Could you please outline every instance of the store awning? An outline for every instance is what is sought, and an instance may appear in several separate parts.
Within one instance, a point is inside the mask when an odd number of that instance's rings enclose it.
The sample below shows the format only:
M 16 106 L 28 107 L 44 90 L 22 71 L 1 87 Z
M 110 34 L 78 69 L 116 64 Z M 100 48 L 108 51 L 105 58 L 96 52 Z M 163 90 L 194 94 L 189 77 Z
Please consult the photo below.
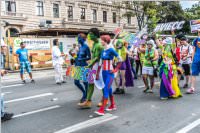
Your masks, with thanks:
M 69 35 L 78 35 L 80 33 L 86 33 L 87 35 L 88 29 L 83 29 L 67 28 L 47 28 L 45 29 L 38 29 L 26 31 L 24 31 L 17 34 L 22 35 L 26 35 L 41 36 L 54 36 Z M 115 35 L 111 32 L 101 31 L 100 32 L 101 36 L 103 34 Z

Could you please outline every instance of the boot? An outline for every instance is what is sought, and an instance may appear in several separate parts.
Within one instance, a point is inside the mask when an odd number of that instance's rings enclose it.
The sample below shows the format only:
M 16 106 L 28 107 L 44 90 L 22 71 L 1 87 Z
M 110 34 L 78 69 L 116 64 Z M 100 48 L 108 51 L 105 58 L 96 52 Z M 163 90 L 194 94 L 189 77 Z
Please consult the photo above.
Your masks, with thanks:
M 104 110 L 106 105 L 108 101 L 109 100 L 104 98 L 103 100 L 103 104 L 102 105 L 99 109 L 99 110 L 95 112 L 96 114 L 101 116 L 105 115 L 105 111 Z
M 116 106 L 115 102 L 114 101 L 114 97 L 112 96 L 110 96 L 111 105 L 105 110 L 108 111 L 112 111 L 117 109 Z
M 98 103 L 97 107 L 101 107 L 103 103 L 103 96 L 101 102 Z M 108 105 L 108 100 L 107 103 L 106 105 Z
M 117 89 L 112 93 L 115 94 L 120 94 L 120 89 L 119 88 L 115 88 Z
M 83 103 L 81 103 L 79 104 L 80 108 L 86 109 L 87 108 L 91 108 L 92 104 L 92 102 L 87 100 Z

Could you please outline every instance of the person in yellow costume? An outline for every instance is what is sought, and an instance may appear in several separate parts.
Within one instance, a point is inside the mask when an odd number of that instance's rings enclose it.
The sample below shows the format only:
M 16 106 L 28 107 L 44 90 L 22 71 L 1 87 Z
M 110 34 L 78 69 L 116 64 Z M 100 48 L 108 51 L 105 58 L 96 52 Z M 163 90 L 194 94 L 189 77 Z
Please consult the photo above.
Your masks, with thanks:
M 177 68 L 173 55 L 173 51 L 175 48 L 175 44 L 173 44 L 173 39 L 169 37 L 167 37 L 164 41 L 163 39 L 162 45 L 158 39 L 157 38 L 156 42 L 158 46 L 162 51 L 162 56 L 163 60 L 160 66 L 161 66 L 160 72 L 163 71 L 164 74 L 165 72 L 165 75 L 169 75 L 169 68 L 172 68 L 172 77 L 170 82 L 172 89 L 173 90 L 162 91 L 164 86 L 161 80 L 160 90 L 161 88 L 160 95 L 161 99 L 168 99 L 170 97 L 176 98 L 182 96 L 180 89 L 178 85 L 178 83 Z M 166 66 L 163 68 L 162 67 L 164 65 Z M 166 68 L 167 67 L 168 67 L 166 72 Z M 165 69 L 163 70 L 161 69 Z M 161 75 L 160 77 L 162 77 Z M 165 82 L 164 80 L 163 82 Z M 163 78 L 162 79 L 163 81 Z
M 114 93 L 115 94 L 125 94 L 125 86 L 128 87 L 132 87 L 133 85 L 133 77 L 131 69 L 130 61 L 129 61 L 127 48 L 128 44 L 127 42 L 121 39 L 118 39 L 116 43 L 115 48 L 117 52 L 122 59 L 122 63 L 121 64 L 119 73 L 117 74 L 120 74 L 116 76 L 115 81 L 117 87 Z M 119 76 L 120 81 L 118 79 Z M 119 81 L 119 82 L 116 81 L 118 80 Z

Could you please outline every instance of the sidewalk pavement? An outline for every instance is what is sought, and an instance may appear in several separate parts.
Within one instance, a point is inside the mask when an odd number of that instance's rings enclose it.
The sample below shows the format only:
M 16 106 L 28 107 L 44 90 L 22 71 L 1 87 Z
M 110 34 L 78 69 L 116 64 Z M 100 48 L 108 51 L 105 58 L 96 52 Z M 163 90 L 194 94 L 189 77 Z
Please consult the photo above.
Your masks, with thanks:
M 52 77 L 53 79 L 54 73 L 54 69 L 50 69 L 50 68 L 48 69 L 41 69 L 33 70 L 32 75 L 33 73 L 33 79 L 44 78 L 48 77 Z M 8 72 L 8 74 L 3 77 L 2 76 L 2 81 L 3 83 L 8 82 L 10 82 L 21 81 L 19 71 L 15 71 L 17 72 Z M 29 79 L 28 73 L 26 71 L 24 77 L 26 80 Z M 66 71 L 64 67 L 63 71 L 63 75 L 65 75 L 65 71 Z

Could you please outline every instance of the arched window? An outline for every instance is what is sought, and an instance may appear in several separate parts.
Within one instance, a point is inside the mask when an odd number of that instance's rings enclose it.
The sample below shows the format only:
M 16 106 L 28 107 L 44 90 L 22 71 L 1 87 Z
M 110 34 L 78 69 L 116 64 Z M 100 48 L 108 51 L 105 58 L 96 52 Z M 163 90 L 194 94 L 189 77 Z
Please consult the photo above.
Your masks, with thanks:
M 16 34 L 20 32 L 15 28 L 9 28 L 6 32 L 6 37 L 8 37 L 8 30 L 10 30 L 10 37 L 18 37 L 18 34 Z

